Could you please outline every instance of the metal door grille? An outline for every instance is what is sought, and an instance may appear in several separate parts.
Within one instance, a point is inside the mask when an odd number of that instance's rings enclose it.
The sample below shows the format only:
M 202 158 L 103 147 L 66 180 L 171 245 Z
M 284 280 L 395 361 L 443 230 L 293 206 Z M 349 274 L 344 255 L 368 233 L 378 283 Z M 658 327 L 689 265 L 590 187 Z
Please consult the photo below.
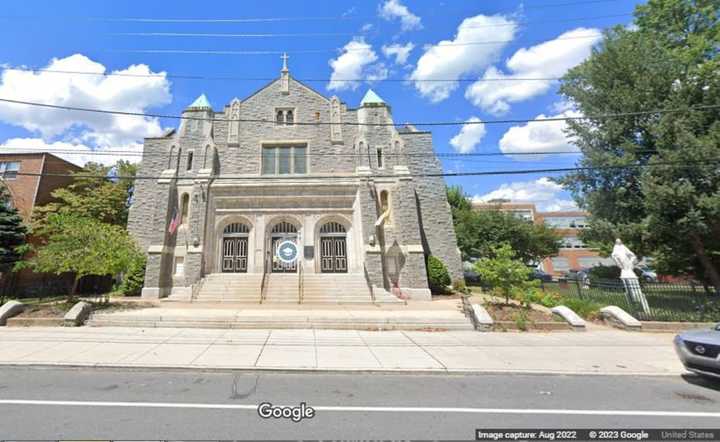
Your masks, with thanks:
M 326 273 L 343 273 L 347 272 L 347 255 L 346 238 L 344 237 L 321 237 L 320 243 L 321 245 L 321 272 Z
M 222 272 L 247 272 L 248 239 L 245 237 L 243 238 L 223 238 L 223 251 Z

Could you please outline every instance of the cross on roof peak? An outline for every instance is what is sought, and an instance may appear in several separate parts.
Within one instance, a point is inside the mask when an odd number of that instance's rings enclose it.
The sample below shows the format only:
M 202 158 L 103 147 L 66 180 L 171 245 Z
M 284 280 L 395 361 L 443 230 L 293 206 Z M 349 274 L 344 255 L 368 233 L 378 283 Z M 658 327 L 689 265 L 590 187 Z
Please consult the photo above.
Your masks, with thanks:
M 283 60 L 282 72 L 288 72 L 287 61 L 289 58 L 289 57 L 286 52 L 283 52 L 283 53 L 280 58 Z

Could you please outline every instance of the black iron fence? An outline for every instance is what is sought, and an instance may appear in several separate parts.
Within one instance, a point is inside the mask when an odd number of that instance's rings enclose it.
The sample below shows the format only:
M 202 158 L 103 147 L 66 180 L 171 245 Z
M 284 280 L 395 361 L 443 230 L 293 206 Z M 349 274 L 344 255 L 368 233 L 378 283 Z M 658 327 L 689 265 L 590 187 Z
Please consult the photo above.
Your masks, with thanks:
M 720 296 L 715 292 L 714 288 L 690 283 L 670 283 L 648 282 L 639 281 L 641 291 L 647 302 L 645 308 L 638 296 L 634 296 L 621 280 L 617 279 L 607 280 L 571 281 L 549 284 L 545 283 L 544 288 L 558 291 L 562 295 L 575 297 L 602 305 L 615 305 L 627 311 L 639 320 L 656 321 L 679 321 L 720 322 Z

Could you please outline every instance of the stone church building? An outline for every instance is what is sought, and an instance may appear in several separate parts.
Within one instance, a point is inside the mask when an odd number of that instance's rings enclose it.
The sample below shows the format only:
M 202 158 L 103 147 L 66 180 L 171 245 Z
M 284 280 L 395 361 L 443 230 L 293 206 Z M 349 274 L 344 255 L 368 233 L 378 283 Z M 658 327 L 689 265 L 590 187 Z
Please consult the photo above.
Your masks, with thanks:
M 433 254 L 446 264 L 453 280 L 462 279 L 462 266 L 442 176 L 442 167 L 433 150 L 432 134 L 409 126 L 394 126 L 390 106 L 370 90 L 357 108 L 351 108 L 334 96 L 329 98 L 292 78 L 285 64 L 278 78 L 244 99 L 234 99 L 221 110 L 215 112 L 204 95 L 183 111 L 179 128 L 161 137 L 145 139 L 139 175 L 160 178 L 137 180 L 127 228 L 148 256 L 143 297 L 201 301 L 292 302 L 397 302 L 398 298 L 430 300 L 426 261 Z M 297 245 L 297 260 L 289 261 L 278 259 L 277 246 L 288 240 Z

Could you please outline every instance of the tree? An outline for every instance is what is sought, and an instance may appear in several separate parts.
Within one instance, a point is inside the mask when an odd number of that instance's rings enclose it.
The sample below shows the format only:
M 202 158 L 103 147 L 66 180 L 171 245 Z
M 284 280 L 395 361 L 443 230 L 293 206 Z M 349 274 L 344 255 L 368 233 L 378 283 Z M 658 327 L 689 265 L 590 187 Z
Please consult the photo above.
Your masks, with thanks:
M 450 202 L 458 245 L 465 261 L 471 258 L 491 257 L 495 246 L 500 243 L 505 243 L 509 244 L 521 260 L 527 263 L 538 262 L 547 257 L 557 253 L 560 245 L 560 239 L 552 229 L 544 225 L 537 225 L 517 217 L 510 213 L 492 209 L 479 211 L 473 210 L 470 202 L 459 186 L 448 188 L 448 201 Z
M 532 271 L 523 261 L 518 259 L 511 246 L 507 243 L 498 245 L 493 248 L 493 258 L 482 258 L 475 263 L 475 268 L 483 282 L 500 291 L 505 298 L 506 305 L 507 304 L 513 291 L 526 288 L 529 282 L 528 280 Z
M 651 0 L 635 9 L 635 28 L 617 27 L 607 32 L 602 43 L 587 60 L 567 73 L 562 83 L 561 92 L 585 115 L 640 112 L 659 109 L 675 109 L 679 111 L 654 114 L 640 114 L 619 118 L 577 120 L 568 122 L 568 133 L 583 153 L 579 166 L 587 168 L 567 175 L 560 180 L 572 193 L 579 205 L 591 212 L 590 227 L 582 236 L 585 241 L 608 252 L 615 237 L 619 237 L 640 255 L 651 255 L 659 272 L 674 274 L 692 273 L 706 278 L 720 291 L 720 172 L 717 161 L 720 156 L 720 109 L 705 107 L 720 104 L 720 62 L 718 58 L 720 39 L 720 4 L 715 0 Z M 620 169 L 605 166 L 629 166 Z
M 2 182 L 0 185 L 0 273 L 5 281 L 8 274 L 22 258 L 26 242 L 27 229 L 17 211 L 13 206 L 9 192 Z
M 35 256 L 30 261 L 30 265 L 35 271 L 57 274 L 72 272 L 75 276 L 73 286 L 70 293 L 71 298 L 76 292 L 79 280 L 85 275 L 115 275 L 129 268 L 141 259 L 141 253 L 124 228 L 100 222 L 93 219 L 72 214 L 58 213 L 48 216 L 40 235 L 46 242 L 37 249 Z
M 40 228 L 50 213 L 74 214 L 113 225 L 126 226 L 133 189 L 133 180 L 123 177 L 135 177 L 137 166 L 126 161 L 121 160 L 111 167 L 105 166 L 95 163 L 89 163 L 80 171 L 74 174 L 75 178 L 70 185 L 53 191 L 52 195 L 55 201 L 35 209 L 34 214 L 34 220 L 36 227 Z

